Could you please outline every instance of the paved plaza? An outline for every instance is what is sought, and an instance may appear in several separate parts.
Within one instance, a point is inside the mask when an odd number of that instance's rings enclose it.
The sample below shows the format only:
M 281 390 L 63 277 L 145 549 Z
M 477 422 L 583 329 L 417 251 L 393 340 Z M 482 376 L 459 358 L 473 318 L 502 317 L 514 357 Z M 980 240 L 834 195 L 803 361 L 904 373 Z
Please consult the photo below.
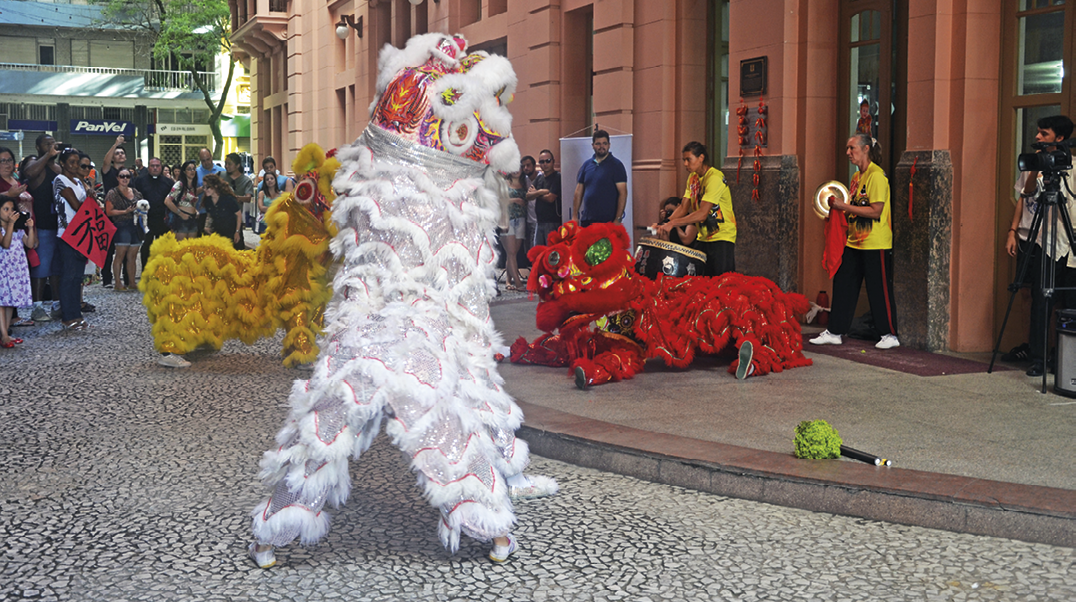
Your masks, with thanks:
M 230 341 L 221 351 L 195 354 L 191 369 L 175 370 L 158 367 L 140 297 L 90 286 L 86 298 L 99 307 L 87 332 L 65 333 L 54 323 L 18 331 L 27 342 L 13 350 L 0 350 L 0 466 L 6 478 L 0 481 L 0 600 L 628 600 L 1074 600 L 1076 550 L 798 510 L 693 491 L 534 457 L 531 471 L 556 477 L 563 488 L 557 496 L 518 504 L 520 552 L 502 567 L 486 560 L 487 545 L 464 539 L 459 554 L 448 556 L 434 532 L 438 514 L 423 501 L 404 460 L 383 436 L 352 469 L 354 487 L 348 504 L 333 513 L 334 528 L 319 546 L 282 548 L 275 568 L 259 570 L 245 557 L 250 511 L 263 492 L 256 478 L 258 460 L 280 426 L 291 381 L 307 374 L 279 364 L 279 338 L 249 347 Z

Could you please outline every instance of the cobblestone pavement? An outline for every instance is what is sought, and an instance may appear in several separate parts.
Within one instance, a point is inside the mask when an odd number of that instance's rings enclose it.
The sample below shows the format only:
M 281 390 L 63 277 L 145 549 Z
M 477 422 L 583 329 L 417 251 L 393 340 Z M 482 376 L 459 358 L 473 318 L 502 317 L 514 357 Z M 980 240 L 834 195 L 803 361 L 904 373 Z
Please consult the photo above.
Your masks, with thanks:
M 55 323 L 18 331 L 27 342 L 13 350 L 0 350 L 0 542 L 0 600 L 587 600 L 1074 600 L 1075 550 L 827 515 L 715 496 L 535 458 L 531 471 L 557 477 L 563 490 L 556 497 L 518 504 L 520 551 L 506 566 L 493 566 L 485 557 L 487 545 L 467 540 L 452 558 L 441 548 L 435 533 L 437 514 L 421 498 L 404 461 L 384 437 L 353 468 L 352 500 L 334 515 L 335 526 L 321 545 L 280 549 L 277 568 L 259 570 L 245 556 L 250 510 L 263 493 L 256 477 L 258 459 L 279 426 L 291 380 L 305 373 L 283 368 L 278 359 L 279 339 L 249 347 L 229 342 L 221 352 L 197 354 L 191 369 L 173 370 L 157 366 L 139 296 L 91 288 L 87 296 L 99 310 L 87 317 L 95 328 L 83 333 L 63 333 Z

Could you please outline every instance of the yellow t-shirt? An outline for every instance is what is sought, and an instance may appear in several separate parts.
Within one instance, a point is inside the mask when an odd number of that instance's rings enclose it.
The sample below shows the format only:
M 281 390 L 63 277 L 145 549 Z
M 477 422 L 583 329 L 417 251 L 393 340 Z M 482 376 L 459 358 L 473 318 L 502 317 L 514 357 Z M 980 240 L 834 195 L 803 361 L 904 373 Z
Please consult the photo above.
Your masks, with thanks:
M 697 211 L 702 201 L 712 204 L 711 212 L 718 225 L 716 229 L 709 229 L 704 222 L 697 223 L 698 233 L 697 240 L 704 242 L 725 241 L 736 243 L 736 221 L 734 215 L 730 190 L 726 183 L 724 173 L 710 166 L 702 178 L 694 172 L 689 175 L 684 195 L 690 201 L 689 208 L 690 213 Z
M 878 219 L 860 217 L 850 213 L 847 214 L 848 228 L 847 246 L 855 249 L 869 250 L 892 249 L 891 211 L 889 182 L 882 169 L 874 163 L 870 163 L 864 172 L 854 173 L 850 188 L 850 205 L 867 206 L 873 203 L 884 203 L 883 211 Z

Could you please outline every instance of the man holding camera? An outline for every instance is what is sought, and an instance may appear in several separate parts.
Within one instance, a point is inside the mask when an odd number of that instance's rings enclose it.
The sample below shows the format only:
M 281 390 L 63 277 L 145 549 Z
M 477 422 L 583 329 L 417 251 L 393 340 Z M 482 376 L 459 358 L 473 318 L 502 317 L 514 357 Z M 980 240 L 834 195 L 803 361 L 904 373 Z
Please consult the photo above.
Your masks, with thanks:
M 1004 361 L 1031 360 L 1027 375 L 1033 377 L 1043 376 L 1045 368 L 1043 353 L 1047 323 L 1052 307 L 1059 298 L 1047 299 L 1044 292 L 1042 260 L 1049 252 L 1042 248 L 1041 241 L 1050 241 L 1052 224 L 1047 221 L 1049 213 L 1045 210 L 1036 240 L 1030 240 L 1030 232 L 1039 204 L 1040 195 L 1044 191 L 1043 177 L 1038 171 L 1024 171 L 1020 173 L 1014 188 L 1019 197 L 1005 241 L 1005 249 L 1010 256 L 1017 257 L 1019 266 L 1029 256 L 1024 283 L 1030 284 L 1032 301 L 1030 313 L 1029 343 L 1020 345 L 1003 356 Z M 1055 244 L 1050 259 L 1055 264 L 1055 285 L 1073 288 L 1075 280 L 1074 257 L 1071 252 L 1068 234 L 1061 214 L 1065 208 L 1072 224 L 1075 218 L 1074 173 L 1073 168 L 1065 178 L 1069 183 L 1061 182 L 1060 213 L 1056 226 Z M 1063 114 L 1038 119 L 1035 141 L 1044 146 L 1036 152 L 1068 151 L 1066 146 L 1060 143 L 1072 137 L 1075 123 Z M 1063 299 L 1065 307 L 1074 308 L 1074 290 L 1064 292 Z

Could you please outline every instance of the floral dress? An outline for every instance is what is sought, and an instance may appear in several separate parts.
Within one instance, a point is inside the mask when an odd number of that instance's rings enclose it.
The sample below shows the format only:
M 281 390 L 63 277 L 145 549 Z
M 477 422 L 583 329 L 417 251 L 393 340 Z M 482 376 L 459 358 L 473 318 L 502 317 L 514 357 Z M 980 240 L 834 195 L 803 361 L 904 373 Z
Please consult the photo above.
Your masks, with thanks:
M 23 241 L 25 234 L 24 230 L 17 230 L 13 233 L 10 247 L 6 249 L 0 247 L 0 307 L 24 307 L 32 304 L 29 267 Z M 6 231 L 0 226 L 0 238 L 6 235 Z

